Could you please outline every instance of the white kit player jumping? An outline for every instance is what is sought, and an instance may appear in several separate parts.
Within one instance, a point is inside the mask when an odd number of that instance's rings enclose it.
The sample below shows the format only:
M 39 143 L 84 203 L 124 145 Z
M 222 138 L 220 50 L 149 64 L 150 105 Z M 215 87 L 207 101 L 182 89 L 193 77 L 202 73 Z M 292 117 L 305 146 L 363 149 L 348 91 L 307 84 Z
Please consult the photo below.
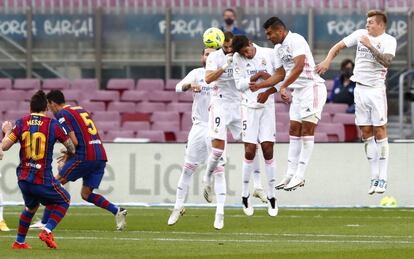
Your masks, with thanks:
M 366 29 L 357 30 L 333 46 L 324 61 L 317 65 L 317 72 L 321 74 L 325 73 L 329 68 L 332 61 L 343 48 L 357 45 L 355 61 L 355 66 L 351 80 L 357 83 L 354 91 L 355 99 L 355 109 L 356 123 L 360 128 L 362 132 L 362 138 L 364 142 L 366 156 L 369 162 L 371 171 L 371 183 L 368 194 L 380 193 L 384 193 L 387 186 L 387 172 L 389 152 L 387 133 L 387 102 L 385 81 L 387 70 L 391 63 L 395 55 L 397 43 L 395 38 L 385 32 L 387 22 L 387 18 L 384 12 L 377 10 L 372 10 L 367 12 L 367 18 Z
M 275 45 L 276 63 L 277 68 L 282 66 L 287 73 L 280 87 L 280 92 L 282 99 L 287 103 L 290 99 L 287 90 L 288 87 L 294 90 L 292 94 L 292 101 L 289 112 L 290 122 L 290 127 L 289 132 L 290 138 L 288 154 L 288 169 L 286 175 L 282 181 L 276 185 L 276 189 L 293 190 L 299 187 L 304 186 L 305 182 L 304 174 L 314 147 L 314 134 L 317 124 L 321 117 L 323 107 L 326 101 L 327 93 L 326 87 L 323 80 L 315 71 L 315 65 L 313 57 L 308 44 L 304 38 L 300 35 L 287 30 L 285 25 L 278 17 L 271 17 L 263 24 L 267 38 Z M 280 76 L 276 73 L 264 82 L 255 83 L 251 83 L 251 88 L 256 89 L 275 85 L 281 81 Z M 270 88 L 259 95 L 259 98 L 263 98 L 267 99 L 270 94 L 276 92 L 276 88 Z
M 249 83 L 259 81 L 269 78 L 271 74 L 275 73 L 275 65 L 274 67 L 275 55 L 273 49 L 260 47 L 250 42 L 246 36 L 234 36 L 232 44 L 234 53 L 233 60 L 233 73 L 237 89 L 242 92 L 242 141 L 244 142 L 245 154 L 245 158 L 243 162 L 242 185 L 242 200 L 244 213 L 249 216 L 253 215 L 254 211 L 249 199 L 249 183 L 253 169 L 253 159 L 258 156 L 256 153 L 256 145 L 260 143 L 265 161 L 265 170 L 267 177 L 268 189 L 267 187 L 268 209 L 269 216 L 276 216 L 278 212 L 277 202 L 275 196 L 275 163 L 273 159 L 273 147 L 276 135 L 275 110 L 274 98 L 269 98 L 266 102 L 262 103 L 258 102 L 258 94 L 267 90 L 263 88 L 253 93 L 249 88 Z M 284 70 L 281 68 L 282 78 L 284 77 Z
M 174 225 L 185 211 L 184 206 L 184 202 L 188 192 L 189 184 L 195 171 L 201 163 L 205 163 L 211 151 L 211 140 L 208 134 L 208 110 L 210 103 L 210 94 L 213 87 L 205 82 L 205 68 L 207 57 L 216 50 L 211 48 L 207 48 L 203 50 L 202 61 L 203 67 L 194 69 L 182 80 L 176 85 L 176 92 L 183 92 L 191 89 L 193 91 L 192 122 L 193 124 L 189 133 L 184 164 L 183 169 L 178 184 L 174 208 L 168 220 L 168 225 Z M 221 168 L 224 164 L 223 160 L 220 163 Z M 224 191 L 219 190 L 220 193 Z
M 6 232 L 10 231 L 10 230 L 7 225 L 3 217 L 3 209 L 4 205 L 3 196 L 1 192 L 0 193 L 0 231 L 2 231 Z M 1 146 L 0 147 L 0 160 L 2 160 L 4 155 Z M 1 178 L 1 174 L 0 172 L 0 176 Z

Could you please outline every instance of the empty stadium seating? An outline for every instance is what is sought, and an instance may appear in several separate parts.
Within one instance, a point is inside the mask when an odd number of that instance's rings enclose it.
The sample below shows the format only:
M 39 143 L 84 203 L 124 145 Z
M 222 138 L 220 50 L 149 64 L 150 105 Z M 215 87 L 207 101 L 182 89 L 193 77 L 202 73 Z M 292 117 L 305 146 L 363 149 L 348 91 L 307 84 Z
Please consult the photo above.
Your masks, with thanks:
M 333 0 L 329 1 L 315 0 L 268 0 L 264 1 L 252 0 L 245 1 L 235 0 L 187 0 L 183 1 L 171 0 L 155 1 L 157 0 L 110 0 L 106 1 L 90 0 L 59 1 L 55 0 L 39 0 L 33 1 L 11 0 L 0 0 L 0 8 L 8 10 L 23 10 L 31 4 L 35 6 L 40 12 L 57 12 L 63 9 L 71 12 L 75 12 L 79 13 L 88 12 L 99 6 L 109 11 L 118 11 L 120 10 L 140 12 L 148 12 L 152 10 L 161 10 L 167 7 L 183 9 L 183 8 L 195 10 L 197 9 L 220 10 L 224 7 L 236 6 L 242 8 L 280 10 L 284 11 L 293 9 L 300 10 L 305 10 L 312 7 L 321 11 L 328 11 L 334 9 L 348 8 L 355 9 L 393 9 L 402 10 L 412 8 L 414 4 L 412 0 L 374 0 L 366 1 L 344 0 Z
M 80 105 L 90 112 L 99 130 L 101 137 L 106 141 L 113 141 L 116 137 L 135 138 L 142 138 L 157 142 L 173 141 L 185 142 L 192 125 L 191 115 L 192 103 L 192 92 L 178 93 L 174 91 L 177 80 L 147 79 L 141 79 L 136 82 L 131 79 L 110 79 L 105 90 L 98 90 L 98 81 L 94 79 L 86 79 L 70 81 L 63 79 L 49 79 L 41 81 L 36 79 L 0 79 L 0 121 L 9 120 L 14 120 L 28 113 L 29 109 L 29 101 L 32 94 L 39 89 L 43 89 L 47 92 L 51 89 L 60 89 L 64 92 L 67 102 L 74 105 Z M 325 107 L 314 139 L 318 142 L 332 142 L 355 141 L 360 137 L 354 121 L 354 115 L 345 113 L 348 105 L 328 103 Z M 278 142 L 289 142 L 289 105 L 282 102 L 279 95 L 276 95 L 275 113 L 277 125 L 277 134 L 276 138 Z M 155 95 L 162 95 L 162 98 L 154 98 Z

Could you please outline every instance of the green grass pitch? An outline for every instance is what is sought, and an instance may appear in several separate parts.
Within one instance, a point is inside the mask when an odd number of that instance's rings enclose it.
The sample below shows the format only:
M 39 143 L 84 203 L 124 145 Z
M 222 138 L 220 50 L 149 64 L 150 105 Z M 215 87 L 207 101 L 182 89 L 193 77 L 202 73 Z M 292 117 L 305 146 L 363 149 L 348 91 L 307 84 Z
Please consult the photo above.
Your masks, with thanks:
M 37 238 L 38 230 L 30 230 L 27 241 L 34 249 L 13 251 L 10 247 L 15 237 L 19 213 L 23 207 L 5 207 L 5 217 L 12 232 L 0 232 L 0 258 L 118 258 L 170 257 L 183 258 L 388 258 L 414 258 L 414 209 L 378 209 L 280 209 L 278 216 L 274 218 L 268 217 L 265 208 L 256 208 L 254 216 L 246 218 L 241 209 L 225 208 L 225 225 L 222 231 L 213 230 L 214 208 L 187 208 L 187 212 L 174 227 L 166 225 L 170 212 L 168 208 L 144 208 L 128 207 L 127 228 L 124 232 L 115 231 L 114 217 L 109 213 L 98 208 L 82 207 L 72 207 L 62 222 L 55 231 L 58 250 L 50 250 Z M 41 217 L 41 209 L 36 216 Z

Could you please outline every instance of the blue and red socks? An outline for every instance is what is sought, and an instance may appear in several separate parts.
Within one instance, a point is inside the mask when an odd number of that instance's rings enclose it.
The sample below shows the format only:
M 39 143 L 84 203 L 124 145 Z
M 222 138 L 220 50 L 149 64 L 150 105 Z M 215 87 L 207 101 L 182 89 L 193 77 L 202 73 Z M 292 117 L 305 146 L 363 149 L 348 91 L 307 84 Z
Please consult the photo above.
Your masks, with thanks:
M 109 211 L 113 214 L 116 215 L 118 211 L 118 207 L 116 206 L 112 203 L 107 200 L 103 196 L 99 194 L 92 193 L 88 196 L 87 201 L 94 204 L 99 207 Z
M 33 217 L 35 213 L 32 213 L 24 209 L 21 214 L 20 217 L 19 222 L 18 233 L 16 238 L 16 242 L 21 244 L 25 243 L 25 239 L 31 223 Z
M 48 208 L 50 212 L 50 216 L 47 221 L 45 228 L 45 230 L 49 233 L 53 231 L 66 214 L 68 207 L 69 209 L 69 205 L 68 203 L 64 203 L 62 204 L 50 205 L 46 207 Z

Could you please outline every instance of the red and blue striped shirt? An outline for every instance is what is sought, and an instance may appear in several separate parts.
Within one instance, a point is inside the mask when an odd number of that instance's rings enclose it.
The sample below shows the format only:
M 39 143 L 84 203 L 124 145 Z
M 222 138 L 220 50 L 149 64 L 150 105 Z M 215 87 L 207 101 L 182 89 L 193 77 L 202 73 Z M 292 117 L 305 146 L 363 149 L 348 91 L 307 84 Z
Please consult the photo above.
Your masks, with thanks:
M 54 145 L 57 141 L 64 143 L 69 138 L 64 131 L 59 125 L 57 121 L 42 114 L 33 113 L 16 121 L 16 123 L 11 134 L 9 134 L 8 138 L 15 143 L 19 141 L 21 146 L 19 155 L 20 157 L 20 163 L 17 168 L 17 176 L 19 180 L 21 180 L 36 184 L 51 184 L 54 177 L 52 171 L 52 161 Z
M 74 132 L 78 142 L 75 155 L 80 160 L 100 160 L 107 161 L 107 156 L 95 124 L 90 115 L 86 110 L 79 106 L 71 106 L 67 105 L 56 114 L 56 118 L 61 126 L 68 132 Z

